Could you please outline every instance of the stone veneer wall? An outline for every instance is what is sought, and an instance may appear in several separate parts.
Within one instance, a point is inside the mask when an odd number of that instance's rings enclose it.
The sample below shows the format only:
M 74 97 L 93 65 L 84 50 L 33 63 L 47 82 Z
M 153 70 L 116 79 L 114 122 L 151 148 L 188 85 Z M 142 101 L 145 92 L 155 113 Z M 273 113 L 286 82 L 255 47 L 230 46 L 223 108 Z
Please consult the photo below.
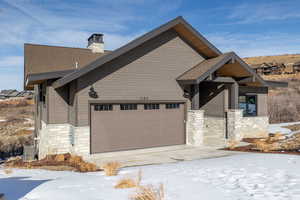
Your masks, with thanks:
M 243 136 L 241 135 L 241 131 L 243 114 L 243 110 L 237 109 L 231 109 L 227 111 L 227 125 L 228 139 L 231 140 L 239 141 L 242 140 Z
M 252 117 L 242 117 L 242 110 L 229 110 L 227 114 L 227 122 L 225 118 L 204 116 L 204 110 L 189 110 L 187 114 L 186 131 L 187 144 L 195 146 L 200 146 L 204 145 L 211 146 L 224 146 L 226 143 L 226 124 L 227 123 L 228 139 L 237 140 L 247 137 L 264 137 L 268 135 L 268 117 L 264 116 Z M 42 121 L 42 128 L 39 132 L 39 158 L 42 159 L 48 154 L 72 153 L 83 156 L 86 159 L 90 158 L 90 129 L 88 126 L 80 127 L 75 127 L 69 124 L 46 124 Z
M 77 155 L 85 156 L 89 155 L 90 151 L 90 136 L 89 127 L 75 127 L 69 124 L 46 124 L 42 122 L 42 128 L 39 132 L 39 159 L 43 159 L 46 155 L 50 154 L 73 153 Z
M 204 119 L 204 110 L 189 110 L 187 114 L 186 131 L 186 136 L 187 140 L 186 143 L 190 145 L 199 146 L 203 145 L 203 141 Z
M 245 138 L 253 138 L 266 137 L 268 136 L 268 132 L 269 120 L 268 116 L 258 116 L 256 117 L 244 117 L 242 118 L 241 127 L 241 133 L 244 139 Z
M 209 146 L 218 146 L 222 147 L 225 146 L 226 142 L 225 136 L 226 132 L 226 118 L 222 117 L 219 117 L 205 116 L 204 121 L 204 145 Z

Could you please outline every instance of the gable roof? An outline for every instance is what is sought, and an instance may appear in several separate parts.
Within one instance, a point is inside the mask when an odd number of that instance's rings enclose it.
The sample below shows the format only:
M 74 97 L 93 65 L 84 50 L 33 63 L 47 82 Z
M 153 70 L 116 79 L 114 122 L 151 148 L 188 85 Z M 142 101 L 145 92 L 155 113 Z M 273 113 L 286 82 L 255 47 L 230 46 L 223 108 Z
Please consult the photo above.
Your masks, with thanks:
M 76 68 L 76 62 L 78 63 L 77 67 L 80 68 L 85 66 L 89 63 L 106 54 L 110 51 L 106 51 L 104 54 L 100 53 L 92 53 L 91 49 L 81 48 L 75 48 L 67 47 L 53 46 L 33 44 L 24 44 L 24 87 L 28 88 L 32 86 L 26 84 L 25 82 L 28 75 L 36 74 L 45 73 L 56 71 L 69 70 Z
M 211 74 L 222 67 L 223 66 L 230 61 L 234 60 L 234 61 L 239 63 L 247 72 L 258 80 L 262 85 L 267 86 L 267 84 L 258 74 L 254 72 L 252 68 L 233 52 L 228 52 L 230 53 L 225 53 L 215 58 L 205 60 L 201 62 L 177 78 L 177 81 L 181 82 L 185 82 L 198 84 L 206 78 Z
M 207 72 L 211 69 L 218 64 L 220 64 L 218 65 L 225 64 L 225 62 L 229 60 L 226 58 L 230 57 L 230 53 L 225 53 L 215 58 L 204 60 L 189 70 L 185 72 L 177 78 L 177 81 L 193 81 L 197 82 L 197 79 L 204 75 Z
M 140 45 L 153 38 L 170 29 L 174 29 L 180 36 L 184 38 L 187 43 L 188 43 L 196 50 L 205 58 L 213 58 L 218 56 L 222 54 L 218 49 L 207 40 L 196 30 L 189 24 L 180 16 L 155 29 L 132 41 L 109 54 L 97 59 L 93 62 L 78 70 L 74 72 L 69 74 L 53 83 L 53 88 L 59 88 L 97 68 L 106 63 L 116 58 Z

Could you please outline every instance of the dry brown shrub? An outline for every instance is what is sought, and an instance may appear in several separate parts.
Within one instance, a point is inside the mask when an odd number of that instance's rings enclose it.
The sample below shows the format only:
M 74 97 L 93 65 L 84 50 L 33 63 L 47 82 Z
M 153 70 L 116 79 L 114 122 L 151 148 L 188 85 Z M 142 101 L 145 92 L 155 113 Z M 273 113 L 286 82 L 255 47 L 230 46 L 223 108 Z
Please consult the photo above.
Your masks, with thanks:
M 259 140 L 254 143 L 254 144 L 258 150 L 262 151 L 263 152 L 269 152 L 271 149 L 271 145 L 265 141 L 261 140 Z
M 29 135 L 30 135 L 34 132 L 31 130 L 22 129 L 17 131 L 16 131 L 14 135 L 18 136 Z
M 120 179 L 114 187 L 117 189 L 131 188 L 135 187 L 139 187 L 141 182 L 142 176 L 142 172 L 143 171 L 139 170 L 136 180 L 135 180 L 132 178 L 124 178 Z
M 105 163 L 102 167 L 102 168 L 104 171 L 107 177 L 108 176 L 115 176 L 117 175 L 120 168 L 121 168 L 121 164 L 118 162 L 107 162 L 109 163 Z
M 27 104 L 30 105 L 34 105 L 35 103 L 34 104 L 34 99 L 27 99 Z
M 114 188 L 119 189 L 130 188 L 137 187 L 137 185 L 136 181 L 130 178 L 124 178 L 120 179 L 114 187 Z
M 4 173 L 7 174 L 12 174 L 13 173 L 12 169 L 6 168 L 5 170 L 4 168 Z
M 22 168 L 51 168 L 51 170 L 58 170 L 58 171 L 62 170 L 71 169 L 72 171 L 85 172 L 89 172 L 98 171 L 98 169 L 96 165 L 92 163 L 85 162 L 81 157 L 77 156 L 72 156 L 71 154 L 67 153 L 65 154 L 58 154 L 48 155 L 43 159 L 37 161 L 25 162 L 22 159 L 20 160 L 9 161 L 5 163 L 5 166 L 9 167 Z M 74 160 L 78 161 L 79 162 L 74 162 Z M 75 159 L 71 157 L 75 157 L 77 159 Z
M 236 140 L 229 140 L 227 146 L 228 144 L 228 148 L 231 150 L 235 149 L 240 142 Z
M 162 183 L 159 187 L 160 188 L 155 188 L 154 186 L 150 185 L 146 186 L 142 186 L 138 187 L 138 189 L 135 194 L 130 198 L 133 200 L 164 200 L 165 198 L 164 191 L 164 187 Z
M 280 140 L 284 140 L 286 137 L 281 133 L 277 133 L 273 134 L 273 135 L 268 137 L 266 141 L 266 142 L 270 143 L 275 142 Z
M 87 163 L 84 162 L 80 163 L 77 165 L 80 172 L 90 172 L 97 171 L 97 167 L 96 165 L 92 163 Z
M 64 154 L 59 154 L 55 156 L 54 160 L 58 162 L 66 161 L 65 160 Z
M 70 163 L 77 164 L 81 163 L 83 161 L 81 156 L 73 155 L 72 155 L 69 160 Z

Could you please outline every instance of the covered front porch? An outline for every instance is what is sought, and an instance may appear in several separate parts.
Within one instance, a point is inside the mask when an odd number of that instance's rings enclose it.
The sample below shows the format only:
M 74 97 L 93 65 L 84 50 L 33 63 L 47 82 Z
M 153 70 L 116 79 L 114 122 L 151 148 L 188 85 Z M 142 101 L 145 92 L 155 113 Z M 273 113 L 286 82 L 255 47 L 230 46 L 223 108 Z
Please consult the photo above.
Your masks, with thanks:
M 268 87 L 285 86 L 285 83 L 277 83 L 265 81 L 258 75 L 242 60 L 234 53 L 226 53 L 221 56 L 203 61 L 179 77 L 177 81 L 185 91 L 186 96 L 191 100 L 191 109 L 188 113 L 188 122 L 187 127 L 188 143 L 194 145 L 221 146 L 225 146 L 228 140 L 235 140 L 239 141 L 243 138 L 248 137 L 263 137 L 267 136 L 268 119 L 267 100 Z

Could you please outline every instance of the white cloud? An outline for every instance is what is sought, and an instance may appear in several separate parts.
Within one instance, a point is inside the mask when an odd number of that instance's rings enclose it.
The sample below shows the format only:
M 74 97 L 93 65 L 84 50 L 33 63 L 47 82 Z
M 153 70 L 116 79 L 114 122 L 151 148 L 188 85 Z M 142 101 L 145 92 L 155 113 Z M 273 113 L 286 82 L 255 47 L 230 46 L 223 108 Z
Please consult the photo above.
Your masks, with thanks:
M 19 67 L 23 66 L 23 56 L 6 56 L 8 57 L 3 57 L 1 58 L 0 56 L 0 69 L 4 67 L 8 68 L 11 67 L 17 67 L 15 66 Z
M 271 55 L 286 54 L 300 53 L 300 38 L 296 34 L 278 33 L 272 32 L 274 33 L 269 33 L 265 32 L 260 34 L 253 34 L 231 33 L 220 33 L 208 34 L 207 37 L 214 45 L 224 52 L 233 51 L 237 52 L 240 56 L 244 57 L 255 56 Z
M 300 18 L 299 6 L 299 2 L 295 1 L 287 0 L 285 1 L 274 1 L 271 3 L 246 3 L 235 6 L 231 9 L 230 10 L 230 15 L 227 17 L 235 22 L 232 23 L 245 24 L 262 22 L 264 21 L 294 19 Z

